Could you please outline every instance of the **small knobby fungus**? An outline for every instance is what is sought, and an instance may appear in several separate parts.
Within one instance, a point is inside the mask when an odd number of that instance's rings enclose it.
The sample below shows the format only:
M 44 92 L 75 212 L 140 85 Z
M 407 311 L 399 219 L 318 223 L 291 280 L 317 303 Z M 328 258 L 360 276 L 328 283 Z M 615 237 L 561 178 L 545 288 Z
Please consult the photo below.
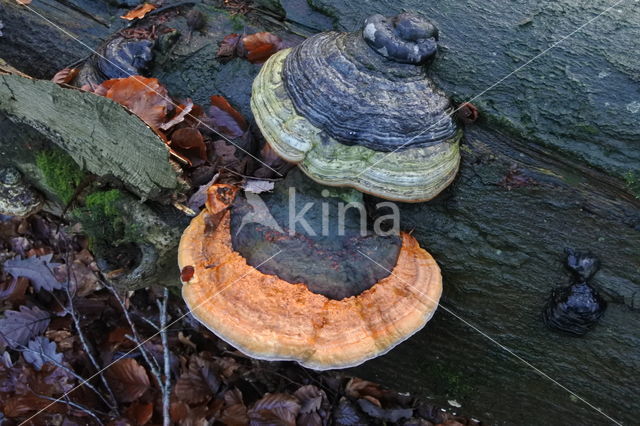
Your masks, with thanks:
M 210 201 L 205 210 L 193 220 L 182 236 L 179 251 L 179 262 L 183 284 L 183 296 L 193 315 L 217 335 L 249 356 L 270 360 L 294 360 L 307 367 L 321 370 L 354 366 L 385 353 L 423 327 L 437 308 L 442 289 L 440 270 L 434 259 L 410 235 L 403 233 L 391 236 L 376 236 L 369 232 L 362 234 L 348 228 L 343 235 L 336 234 L 334 226 L 340 218 L 329 212 L 329 235 L 316 234 L 303 226 L 292 233 L 277 211 L 282 196 L 293 184 L 288 177 L 274 193 L 261 197 L 259 202 L 236 194 L 225 186 L 215 185 L 209 189 Z M 310 214 L 308 228 L 318 230 L 318 225 L 324 215 Z M 296 195 L 303 205 L 317 195 L 310 189 L 305 193 Z M 322 201 L 336 202 L 338 198 L 325 196 Z M 248 220 L 242 220 L 250 210 L 254 215 Z M 223 201 L 221 191 L 227 195 Z M 322 277 L 323 270 L 329 278 Z
M 313 36 L 294 48 L 279 51 L 266 62 L 253 84 L 251 106 L 257 123 L 270 146 L 282 158 L 298 165 L 305 173 L 317 182 L 333 186 L 348 186 L 383 198 L 408 202 L 426 201 L 434 197 L 452 182 L 457 172 L 460 160 L 459 147 L 462 132 L 452 117 L 453 109 L 450 101 L 425 74 L 424 67 L 434 56 L 437 46 L 437 31 L 431 23 L 418 15 L 406 13 L 390 18 L 375 15 L 367 19 L 363 30 L 353 33 L 326 32 Z
M 576 252 L 568 248 L 567 253 L 566 267 L 572 272 L 573 283 L 569 286 L 554 289 L 548 302 L 543 311 L 543 320 L 550 328 L 578 335 L 582 335 L 588 332 L 599 320 L 603 316 L 607 306 L 606 302 L 589 282 L 600 268 L 600 262 L 593 254 Z

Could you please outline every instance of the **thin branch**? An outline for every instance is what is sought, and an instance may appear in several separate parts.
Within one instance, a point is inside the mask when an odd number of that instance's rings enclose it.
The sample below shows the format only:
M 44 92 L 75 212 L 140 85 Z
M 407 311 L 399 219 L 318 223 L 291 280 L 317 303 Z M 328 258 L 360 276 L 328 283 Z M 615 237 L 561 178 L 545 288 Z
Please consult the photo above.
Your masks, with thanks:
M 165 287 L 163 291 L 163 297 L 162 302 L 158 301 L 160 320 L 160 331 L 164 356 L 164 385 L 162 389 L 163 399 L 163 425 L 168 426 L 171 424 L 170 409 L 171 381 L 170 354 L 167 333 L 167 325 L 168 321 L 167 308 L 169 296 L 169 290 Z
M 114 296 L 118 302 L 129 325 L 133 334 L 132 338 L 134 343 L 136 344 L 145 361 L 161 388 L 163 387 L 163 383 L 162 378 L 154 358 L 152 362 L 148 352 L 142 343 L 143 341 L 140 337 L 128 310 L 121 296 L 115 288 L 110 284 L 112 283 L 105 282 L 105 286 Z
M 33 394 L 39 398 L 55 402 L 56 403 L 61 402 L 82 412 L 94 418 L 96 422 L 100 425 L 104 424 L 99 418 L 99 417 L 87 408 L 79 404 L 69 400 L 68 398 L 63 401 L 57 398 L 51 397 L 44 395 L 39 394 L 30 389 Z M 105 412 L 100 414 L 106 414 Z
M 19 343 L 14 341 L 16 345 L 20 346 L 20 352 L 26 352 L 26 351 L 38 354 L 47 359 L 51 363 L 57 367 L 62 369 L 74 377 L 81 382 L 85 382 L 85 386 L 92 390 L 110 409 L 113 409 L 110 402 L 102 395 L 103 394 L 84 378 L 78 374 L 72 369 L 59 362 L 54 358 L 44 352 L 44 350 L 37 351 Z
M 70 289 L 72 268 L 69 257 L 67 252 L 65 261 L 67 269 L 67 282 L 64 287 L 68 300 L 68 308 L 65 309 L 71 317 L 78 334 L 81 343 L 89 360 L 98 373 L 103 384 L 109 396 L 111 403 L 109 407 L 117 413 L 117 409 L 118 405 L 115 397 L 103 373 L 103 370 L 93 355 L 91 348 L 82 330 L 79 318 L 75 309 L 74 302 L 74 297 L 71 293 Z M 77 279 L 74 274 L 74 278 L 77 287 Z

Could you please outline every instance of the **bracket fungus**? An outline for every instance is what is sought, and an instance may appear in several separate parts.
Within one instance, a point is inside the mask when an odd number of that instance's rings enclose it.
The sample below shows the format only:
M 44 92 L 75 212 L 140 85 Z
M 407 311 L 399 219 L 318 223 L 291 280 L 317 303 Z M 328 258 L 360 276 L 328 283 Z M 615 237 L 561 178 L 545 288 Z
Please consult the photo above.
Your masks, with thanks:
M 437 30 L 429 21 L 419 15 L 404 13 L 395 17 L 371 16 L 365 22 L 364 29 L 353 33 L 325 32 L 311 37 L 296 47 L 278 52 L 267 61 L 253 83 L 251 105 L 256 121 L 268 143 L 280 157 L 299 166 L 313 180 L 329 186 L 347 186 L 387 199 L 406 202 L 426 201 L 434 197 L 452 182 L 457 172 L 460 160 L 459 147 L 462 131 L 452 117 L 453 107 L 447 96 L 426 76 L 424 66 L 431 61 L 437 50 Z
M 293 171 L 277 186 L 272 194 L 236 196 L 236 189 L 228 185 L 213 185 L 209 190 L 206 209 L 193 220 L 182 236 L 179 251 L 183 297 L 195 317 L 220 337 L 249 356 L 269 360 L 294 360 L 307 367 L 320 370 L 351 367 L 385 353 L 422 328 L 436 310 L 442 289 L 440 270 L 434 259 L 408 234 L 378 235 L 354 225 L 353 217 L 343 211 L 343 219 L 335 212 L 345 198 L 362 195 L 352 190 L 339 190 L 337 196 L 311 181 L 299 172 Z M 299 223 L 288 223 L 283 212 L 294 207 L 303 216 Z M 281 202 L 295 186 L 296 192 L 293 206 Z
M 42 206 L 42 198 L 29 186 L 24 182 L 22 176 L 18 170 L 12 167 L 4 167 L 0 169 L 0 214 L 10 216 L 26 217 L 39 211 Z

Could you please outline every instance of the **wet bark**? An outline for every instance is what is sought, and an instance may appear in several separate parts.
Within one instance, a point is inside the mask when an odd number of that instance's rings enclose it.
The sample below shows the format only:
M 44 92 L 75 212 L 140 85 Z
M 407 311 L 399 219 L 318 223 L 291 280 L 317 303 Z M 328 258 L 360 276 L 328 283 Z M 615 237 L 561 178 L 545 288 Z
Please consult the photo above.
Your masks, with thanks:
M 442 268 L 445 288 L 440 310 L 423 331 L 388 354 L 354 370 L 358 374 L 395 387 L 462 403 L 465 410 L 488 421 L 515 424 L 568 424 L 601 424 L 604 417 L 579 401 L 489 340 L 486 335 L 505 345 L 550 376 L 617 419 L 633 424 L 638 409 L 636 377 L 630 373 L 639 369 L 640 287 L 638 281 L 640 234 L 640 204 L 623 181 L 597 171 L 577 156 L 562 155 L 547 144 L 508 135 L 484 122 L 467 129 L 460 174 L 452 186 L 431 202 L 401 207 L 402 227 L 412 231 L 421 244 L 435 256 Z M 192 96 L 196 102 L 205 103 L 209 95 L 221 93 L 248 116 L 251 81 L 260 67 L 237 59 L 223 66 L 215 60 L 216 45 L 226 33 L 234 32 L 226 16 L 208 11 L 209 25 L 205 34 L 194 34 L 190 44 L 181 44 L 157 63 L 151 74 L 160 79 L 174 96 Z M 591 249 L 604 265 L 593 281 L 610 305 L 599 325 L 583 338 L 574 338 L 547 330 L 539 317 L 552 288 L 569 283 L 569 273 L 563 268 L 564 248 Z M 20 60 L 28 71 L 34 61 L 52 55 L 36 42 Z M 65 60 L 48 66 L 53 70 L 76 55 L 58 51 Z M 153 163 L 163 169 L 166 159 L 158 158 Z M 182 31 L 186 28 L 181 20 L 171 24 Z M 0 87 L 7 101 L 11 101 L 11 92 Z M 110 117 L 120 123 L 125 118 L 114 115 Z M 177 283 L 177 268 L 174 264 L 173 272 Z M 478 328 L 473 330 L 464 320 Z

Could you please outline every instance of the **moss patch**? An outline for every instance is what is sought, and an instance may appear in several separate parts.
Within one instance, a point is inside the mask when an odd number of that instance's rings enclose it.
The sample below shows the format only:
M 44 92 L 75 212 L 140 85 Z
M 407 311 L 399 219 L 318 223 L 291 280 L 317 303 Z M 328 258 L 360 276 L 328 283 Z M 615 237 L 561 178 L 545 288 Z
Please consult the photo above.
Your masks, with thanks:
M 636 198 L 640 199 L 640 175 L 632 171 L 628 171 L 624 176 L 626 185 L 628 189 Z
M 465 399 L 474 393 L 474 388 L 463 375 L 461 371 L 454 369 L 443 363 L 438 363 L 420 368 L 422 374 L 430 379 L 429 384 L 435 393 L 450 398 Z
M 110 247 L 117 246 L 126 243 L 135 242 L 138 238 L 139 233 L 134 225 L 129 224 L 122 215 L 118 207 L 118 203 L 122 197 L 122 193 L 116 189 L 93 192 L 85 197 L 84 207 L 77 208 L 73 211 L 73 215 L 79 220 L 88 236 L 92 249 L 99 253 Z
M 48 150 L 39 152 L 36 154 L 36 165 L 42 171 L 46 183 L 51 189 L 64 203 L 68 203 L 71 199 L 77 187 L 83 179 L 84 174 L 80 168 L 71 157 L 61 150 Z

